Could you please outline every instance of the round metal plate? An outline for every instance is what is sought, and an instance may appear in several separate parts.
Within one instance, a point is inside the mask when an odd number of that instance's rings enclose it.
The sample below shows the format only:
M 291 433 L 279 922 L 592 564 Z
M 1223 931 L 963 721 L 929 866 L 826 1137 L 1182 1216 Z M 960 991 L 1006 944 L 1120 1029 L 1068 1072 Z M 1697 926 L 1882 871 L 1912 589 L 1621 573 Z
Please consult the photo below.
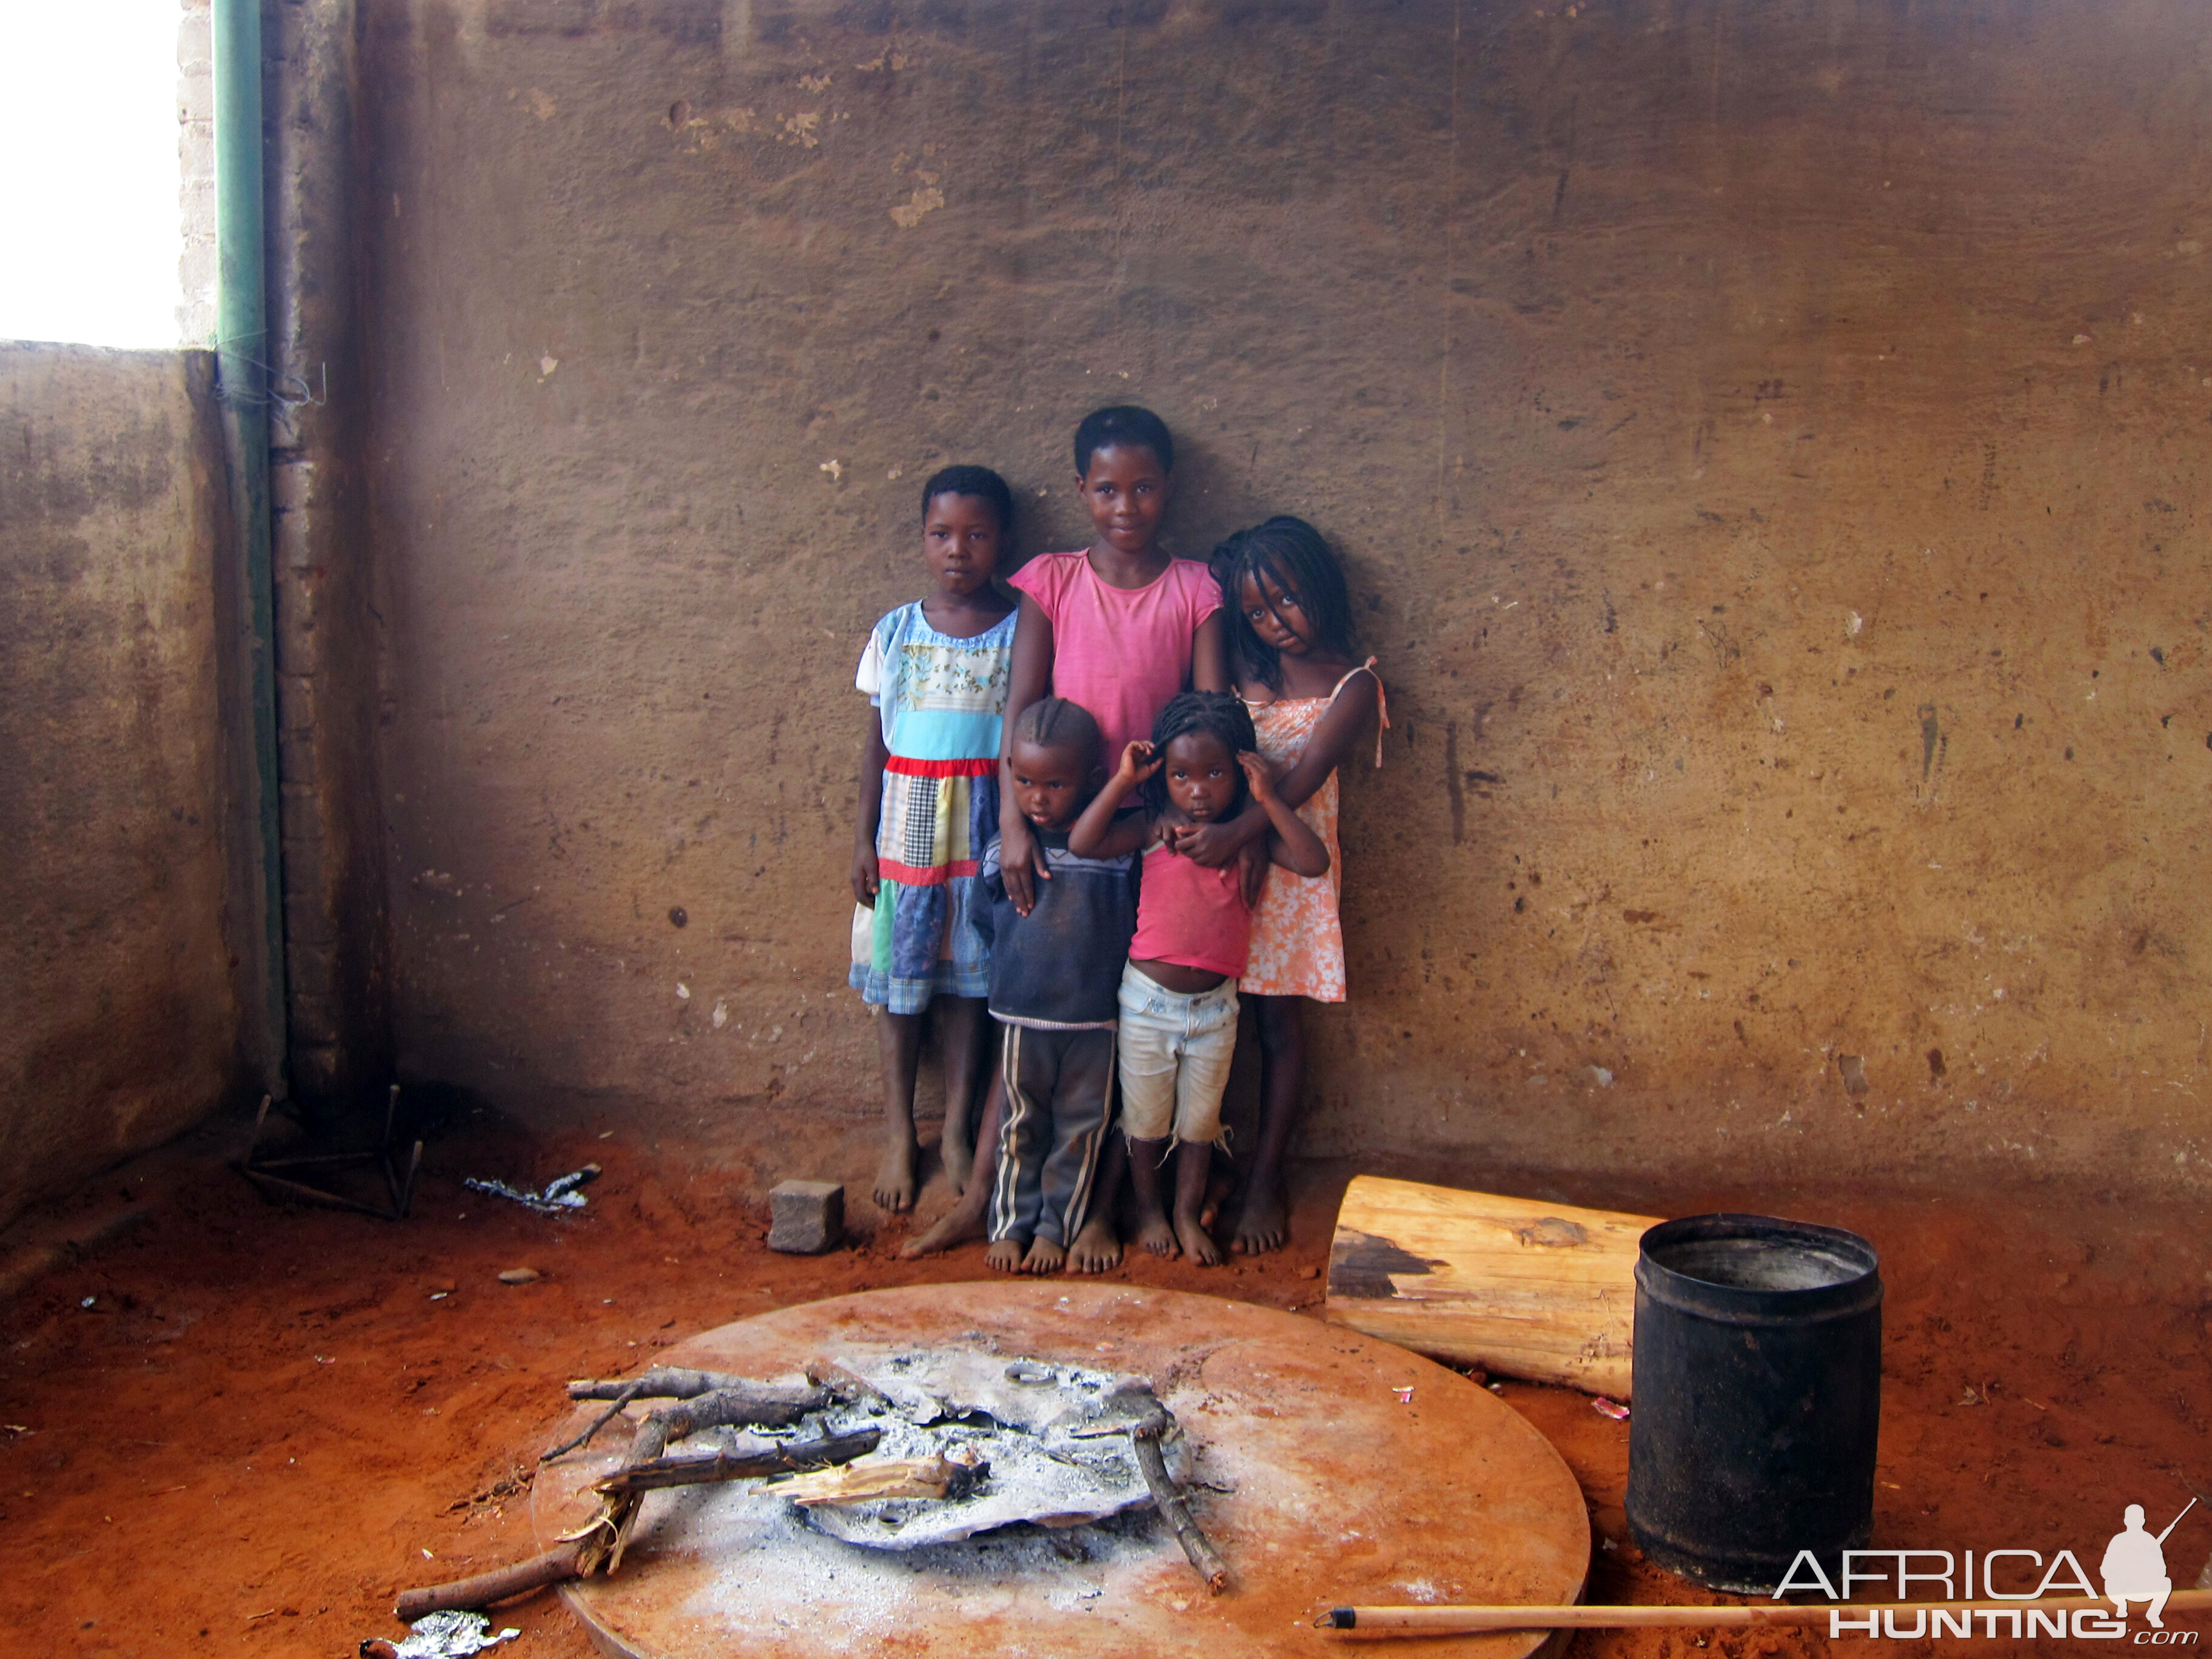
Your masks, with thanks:
M 729 1371 L 763 1380 L 793 1376 L 808 1362 L 898 1347 L 990 1343 L 999 1351 L 1146 1376 L 1194 1443 L 1194 1511 L 1231 1566 L 1231 1589 L 1211 1597 L 1158 1517 L 1115 1538 L 1018 1529 L 909 1558 L 810 1537 L 799 1550 L 750 1549 L 728 1519 L 726 1488 L 699 1487 L 651 1494 L 619 1574 L 571 1584 L 562 1592 L 604 1652 L 641 1659 L 798 1659 L 881 1652 L 970 1659 L 981 1653 L 1120 1659 L 1320 1654 L 1340 1642 L 1311 1627 L 1317 1613 L 1343 1603 L 1568 1603 L 1581 1595 L 1591 1545 L 1582 1492 L 1559 1455 L 1519 1414 L 1480 1387 L 1410 1352 L 1304 1317 L 1212 1297 L 1118 1285 L 991 1282 L 875 1291 L 782 1310 L 705 1332 L 655 1356 L 657 1364 Z M 592 1514 L 589 1484 L 623 1458 L 628 1418 L 609 1425 L 591 1449 L 542 1469 L 533 1488 L 533 1518 L 542 1548 Z M 1545 1644 L 1541 1632 L 1392 1642 L 1394 1655 L 1446 1651 L 1471 1659 L 1521 1659 Z M 544 1443 L 567 1437 L 604 1407 L 578 1406 Z

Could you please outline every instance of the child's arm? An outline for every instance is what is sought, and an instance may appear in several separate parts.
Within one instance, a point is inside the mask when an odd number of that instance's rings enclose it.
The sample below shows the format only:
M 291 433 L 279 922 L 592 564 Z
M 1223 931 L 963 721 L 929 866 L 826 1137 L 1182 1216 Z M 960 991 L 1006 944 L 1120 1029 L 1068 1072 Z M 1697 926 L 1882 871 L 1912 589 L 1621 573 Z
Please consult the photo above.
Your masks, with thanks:
M 872 908 L 878 891 L 879 872 L 875 844 L 879 827 L 884 772 L 889 757 L 882 732 L 880 713 L 872 705 L 868 711 L 867 730 L 858 787 L 859 806 L 854 849 L 851 869 L 851 884 L 858 903 Z
M 1356 742 L 1369 730 L 1378 711 L 1380 694 L 1379 681 L 1371 671 L 1361 671 L 1349 679 L 1324 713 L 1298 759 L 1275 784 L 1276 793 L 1294 808 L 1309 799 L 1351 754 Z
M 1278 795 L 1266 761 L 1255 751 L 1246 750 L 1237 755 L 1255 801 L 1273 828 L 1267 848 L 1273 863 L 1304 877 L 1317 877 L 1327 872 L 1330 860 L 1325 844 Z
M 1047 695 L 1054 652 L 1054 630 L 1050 619 L 1030 595 L 1021 593 L 1009 672 L 1009 690 L 1004 714 L 999 770 L 1000 800 L 1001 868 L 1007 895 L 1019 915 L 1026 916 L 1034 905 L 1035 879 L 1049 878 L 1036 855 L 1036 843 L 1029 824 L 1016 805 L 1010 767 L 1013 731 L 1019 714 Z
M 1150 813 L 1137 814 L 1118 825 L 1115 822 L 1115 813 L 1125 799 L 1138 785 L 1158 772 L 1164 762 L 1148 741 L 1133 740 L 1126 746 L 1116 771 L 1083 812 L 1069 833 L 1069 850 L 1081 859 L 1115 858 L 1144 847 L 1151 837 L 1154 820 Z
M 1348 682 L 1323 715 L 1297 761 L 1273 785 L 1277 796 L 1294 809 L 1307 801 L 1343 761 L 1370 726 L 1378 708 L 1379 684 L 1372 672 L 1360 673 Z M 1267 833 L 1268 821 L 1255 802 L 1237 818 L 1224 824 L 1197 826 L 1178 837 L 1176 849 L 1204 867 L 1224 864 L 1245 845 Z
M 1228 670 L 1224 611 L 1217 610 L 1200 623 L 1193 635 L 1192 669 L 1192 689 L 1198 690 L 1228 691 L 1233 690 Z

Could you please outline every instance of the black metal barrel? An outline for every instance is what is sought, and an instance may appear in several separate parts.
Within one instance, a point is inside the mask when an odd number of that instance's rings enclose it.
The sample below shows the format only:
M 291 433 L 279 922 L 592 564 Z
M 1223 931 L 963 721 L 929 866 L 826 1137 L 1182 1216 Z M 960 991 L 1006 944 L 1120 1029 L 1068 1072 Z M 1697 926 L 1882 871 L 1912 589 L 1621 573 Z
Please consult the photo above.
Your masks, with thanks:
M 1746 1594 L 1771 1593 L 1801 1550 L 1811 1550 L 1835 1583 L 1843 1551 L 1869 1541 L 1880 1409 L 1881 1284 L 1872 1245 L 1844 1230 L 1751 1215 L 1715 1214 L 1665 1222 L 1643 1235 L 1636 1280 L 1627 1517 L 1632 1539 L 1651 1561 L 1707 1586 Z

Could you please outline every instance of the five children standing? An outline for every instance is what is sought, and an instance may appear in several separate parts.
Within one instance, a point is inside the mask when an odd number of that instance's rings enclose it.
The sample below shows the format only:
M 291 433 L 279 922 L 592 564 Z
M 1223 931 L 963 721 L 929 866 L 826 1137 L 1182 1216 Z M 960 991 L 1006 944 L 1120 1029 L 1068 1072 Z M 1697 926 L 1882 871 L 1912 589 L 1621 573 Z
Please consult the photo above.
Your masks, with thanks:
M 991 586 L 1011 523 L 1011 492 L 986 468 L 946 468 L 924 488 L 924 543 L 936 591 L 878 623 L 857 677 L 872 702 L 854 867 L 855 988 L 878 1007 L 888 1133 L 877 1201 L 904 1210 L 916 1194 L 913 1096 L 922 1017 L 937 1006 L 945 1067 L 945 1164 L 962 1204 L 908 1251 L 957 1243 L 988 1214 L 991 1267 L 1011 1271 L 1099 1270 L 1120 1259 L 1113 1210 L 1126 1151 L 1143 1245 L 1216 1263 L 1210 1176 L 1243 990 L 1257 1000 L 1263 1065 L 1261 1132 L 1233 1242 L 1247 1252 L 1277 1249 L 1285 1237 L 1280 1161 L 1303 1096 L 1304 1044 L 1297 1000 L 1342 1000 L 1345 973 L 1337 908 L 1336 766 L 1382 704 L 1379 681 L 1352 656 L 1350 608 L 1340 568 L 1310 525 L 1280 517 L 1223 544 L 1213 567 L 1169 556 L 1157 538 L 1173 484 L 1173 438 L 1149 410 L 1115 406 L 1086 416 L 1074 439 L 1077 484 L 1095 532 L 1087 550 L 1039 555 L 1011 577 L 1017 608 Z M 1000 1031 L 999 1058 L 977 1139 L 968 1134 L 986 1006 Z M 1122 1135 L 1108 1134 L 1118 1076 Z M 1172 1203 L 1162 1199 L 1160 1170 L 1173 1159 Z M 969 1170 L 996 1143 L 995 1167 Z

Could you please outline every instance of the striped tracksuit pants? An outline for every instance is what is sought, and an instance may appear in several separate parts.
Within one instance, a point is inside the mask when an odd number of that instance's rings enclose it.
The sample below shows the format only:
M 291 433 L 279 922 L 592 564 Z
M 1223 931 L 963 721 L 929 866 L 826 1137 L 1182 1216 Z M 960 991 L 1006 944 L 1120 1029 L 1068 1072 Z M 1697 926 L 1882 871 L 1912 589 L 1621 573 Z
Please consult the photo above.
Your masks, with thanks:
M 1001 1065 L 1007 1103 L 990 1209 L 990 1238 L 1042 1237 L 1066 1247 L 1082 1228 L 1109 1121 L 1115 1060 L 1115 1032 L 1111 1029 L 1041 1030 L 1002 1022 Z

